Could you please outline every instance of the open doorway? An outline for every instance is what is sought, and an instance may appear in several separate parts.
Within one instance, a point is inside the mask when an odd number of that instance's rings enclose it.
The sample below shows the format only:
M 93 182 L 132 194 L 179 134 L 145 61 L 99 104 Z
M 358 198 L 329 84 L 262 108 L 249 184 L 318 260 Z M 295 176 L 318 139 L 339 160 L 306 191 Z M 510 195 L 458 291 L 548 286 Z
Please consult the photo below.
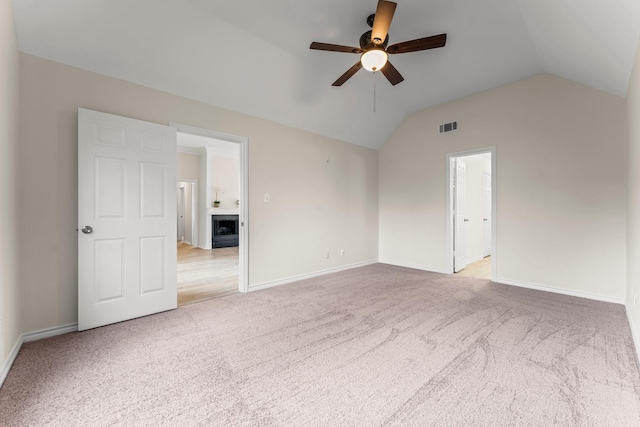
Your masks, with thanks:
M 190 304 L 239 292 L 246 292 L 247 286 L 246 257 L 247 245 L 246 226 L 246 139 L 183 125 L 172 124 L 177 130 L 177 210 L 178 214 L 177 259 L 177 277 L 178 305 Z
M 495 172 L 495 147 L 490 148 L 447 154 L 447 194 L 449 245 L 448 257 L 450 266 L 450 272 L 463 276 L 496 280 L 496 271 L 497 259 L 495 239 L 496 221 L 495 208 L 496 204 L 495 191 L 496 185 Z
M 194 246 L 198 246 L 197 235 L 197 208 L 198 196 L 197 185 L 198 181 L 193 179 L 183 179 L 177 181 L 177 218 L 178 222 L 177 227 L 177 240 Z M 184 154 L 178 154 L 179 159 Z M 182 162 L 185 159 L 181 158 Z

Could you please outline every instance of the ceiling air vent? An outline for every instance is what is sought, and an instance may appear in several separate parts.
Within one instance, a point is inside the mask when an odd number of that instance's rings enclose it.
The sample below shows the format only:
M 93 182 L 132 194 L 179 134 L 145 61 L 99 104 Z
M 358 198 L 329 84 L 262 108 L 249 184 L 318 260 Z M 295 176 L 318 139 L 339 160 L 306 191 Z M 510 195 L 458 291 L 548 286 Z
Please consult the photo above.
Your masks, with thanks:
M 453 122 L 442 124 L 439 125 L 439 132 L 440 134 L 449 132 L 453 131 L 457 131 L 458 125 L 457 121 L 453 121 Z

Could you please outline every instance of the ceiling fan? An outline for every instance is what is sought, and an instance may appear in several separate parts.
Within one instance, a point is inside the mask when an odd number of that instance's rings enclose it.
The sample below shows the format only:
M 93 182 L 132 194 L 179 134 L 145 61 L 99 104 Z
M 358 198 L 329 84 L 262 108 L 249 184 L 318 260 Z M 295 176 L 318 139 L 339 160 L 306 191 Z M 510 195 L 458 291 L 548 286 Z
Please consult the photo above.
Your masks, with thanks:
M 373 29 L 361 35 L 359 42 L 361 48 L 315 42 L 311 43 L 310 49 L 338 52 L 361 54 L 360 60 L 335 81 L 331 86 L 341 86 L 358 71 L 363 67 L 369 71 L 381 71 L 393 86 L 405 80 L 398 71 L 388 60 L 388 54 L 407 53 L 443 47 L 446 43 L 446 34 L 442 34 L 399 43 L 387 47 L 389 40 L 388 32 L 397 4 L 389 1 L 379 0 L 375 14 L 370 15 L 367 19 L 367 24 Z

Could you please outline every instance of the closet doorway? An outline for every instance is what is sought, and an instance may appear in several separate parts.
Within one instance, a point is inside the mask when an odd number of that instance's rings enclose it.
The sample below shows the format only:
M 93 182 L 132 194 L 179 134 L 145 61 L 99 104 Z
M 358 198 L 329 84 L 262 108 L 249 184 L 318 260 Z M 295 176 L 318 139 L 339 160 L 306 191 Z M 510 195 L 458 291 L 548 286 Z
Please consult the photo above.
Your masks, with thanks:
M 496 220 L 495 211 L 496 204 L 495 191 L 495 147 L 490 148 L 447 154 L 447 194 L 449 245 L 448 258 L 451 272 L 463 276 L 496 280 L 496 265 L 495 224 Z

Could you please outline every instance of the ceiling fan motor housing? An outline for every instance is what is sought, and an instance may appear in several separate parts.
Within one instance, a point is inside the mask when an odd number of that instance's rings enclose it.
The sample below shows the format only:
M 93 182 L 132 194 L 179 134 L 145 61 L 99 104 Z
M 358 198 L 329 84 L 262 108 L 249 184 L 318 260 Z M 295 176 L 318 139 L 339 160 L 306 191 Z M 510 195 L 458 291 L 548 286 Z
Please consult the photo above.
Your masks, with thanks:
M 375 46 L 371 39 L 372 31 L 370 30 L 361 35 L 361 36 L 359 40 L 359 44 L 362 50 L 367 50 L 372 47 Z M 387 46 L 389 41 L 389 37 L 387 33 L 385 40 L 382 44 L 377 46 L 382 46 L 385 50 Z

